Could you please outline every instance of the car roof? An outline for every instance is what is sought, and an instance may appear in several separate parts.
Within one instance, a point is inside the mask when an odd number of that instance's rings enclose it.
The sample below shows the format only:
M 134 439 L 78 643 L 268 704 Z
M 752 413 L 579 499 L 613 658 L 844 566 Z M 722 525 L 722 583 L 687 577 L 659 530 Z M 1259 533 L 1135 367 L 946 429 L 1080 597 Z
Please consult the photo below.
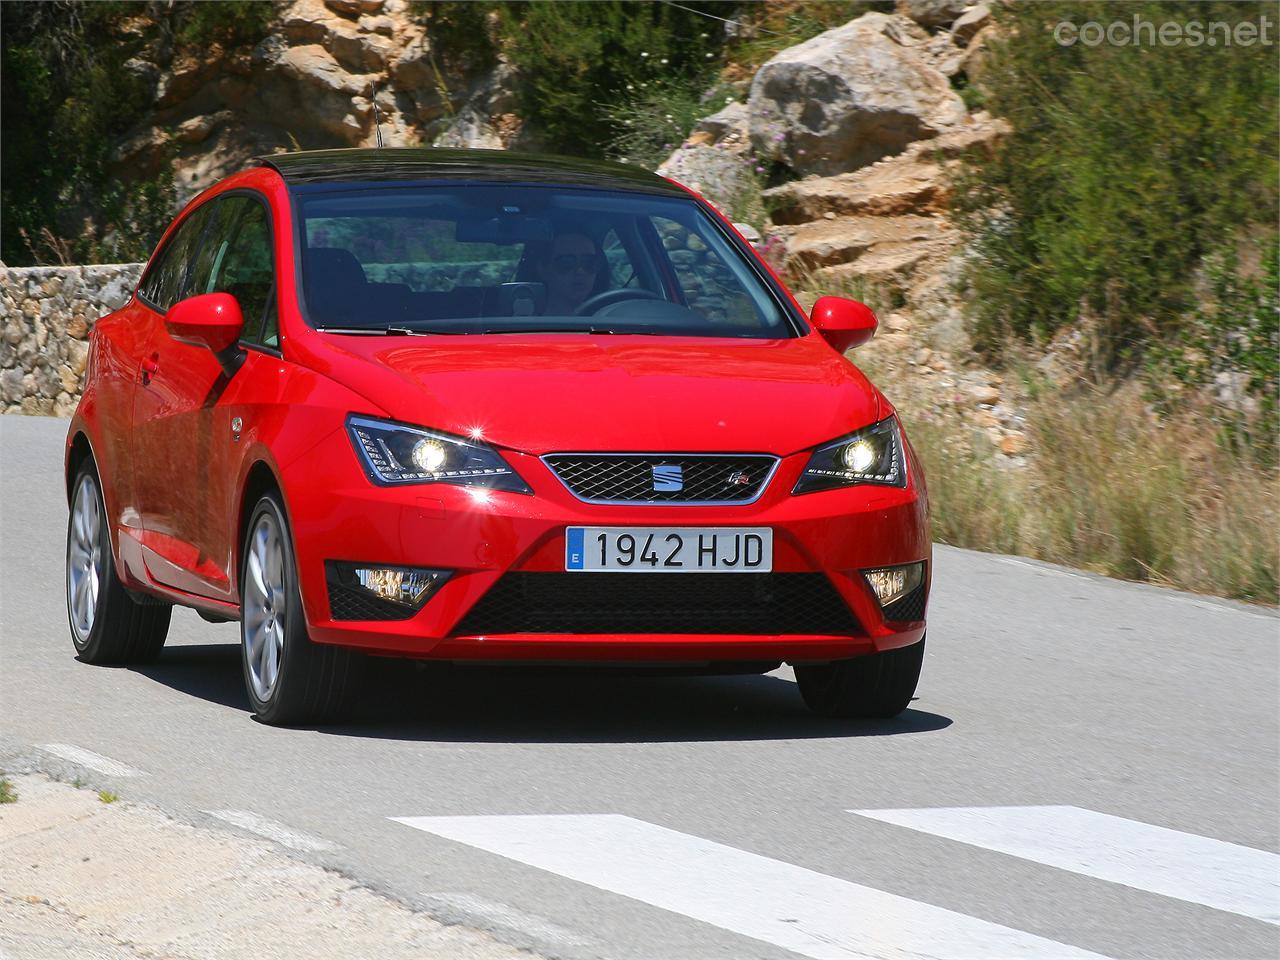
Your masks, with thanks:
M 612 162 L 494 150 L 419 148 L 347 148 L 280 153 L 256 158 L 256 164 L 277 170 L 289 186 L 340 182 L 435 181 L 571 185 L 673 196 L 689 196 L 684 190 L 664 178 L 636 166 Z

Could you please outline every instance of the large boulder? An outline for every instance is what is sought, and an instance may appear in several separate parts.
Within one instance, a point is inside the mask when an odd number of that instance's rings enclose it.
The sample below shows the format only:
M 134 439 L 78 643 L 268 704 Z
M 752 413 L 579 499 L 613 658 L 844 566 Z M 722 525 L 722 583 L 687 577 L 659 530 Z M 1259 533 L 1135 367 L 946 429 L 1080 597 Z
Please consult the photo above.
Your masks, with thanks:
M 657 169 L 658 174 L 672 179 L 699 193 L 726 215 L 733 217 L 753 187 L 753 172 L 750 160 L 737 151 L 722 146 L 694 143 L 683 145 L 672 153 Z
M 900 16 L 870 13 L 780 53 L 759 69 L 752 84 L 748 106 L 752 145 L 760 156 L 783 162 L 798 173 L 828 175 L 856 169 L 898 152 L 914 141 L 933 137 L 963 122 L 967 110 L 945 76 L 926 62 L 921 49 L 925 40 L 918 28 Z

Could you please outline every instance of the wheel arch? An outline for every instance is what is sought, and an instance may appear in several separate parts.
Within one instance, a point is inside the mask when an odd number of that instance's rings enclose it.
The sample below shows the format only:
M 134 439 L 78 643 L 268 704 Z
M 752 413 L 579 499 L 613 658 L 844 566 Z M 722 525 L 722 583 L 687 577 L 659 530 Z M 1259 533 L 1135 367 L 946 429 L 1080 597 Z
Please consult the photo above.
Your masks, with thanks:
M 241 568 L 248 525 L 254 508 L 262 497 L 269 492 L 275 492 L 280 498 L 283 506 L 283 486 L 272 467 L 264 460 L 256 460 L 248 470 L 241 492 L 237 514 L 235 544 L 234 567 L 236 574 L 236 589 L 239 590 Z
M 85 430 L 79 428 L 74 434 L 69 442 L 65 465 L 64 488 L 69 505 L 73 494 L 73 486 L 75 478 L 82 464 L 87 460 L 93 460 L 96 466 L 97 462 L 94 456 L 91 444 Z

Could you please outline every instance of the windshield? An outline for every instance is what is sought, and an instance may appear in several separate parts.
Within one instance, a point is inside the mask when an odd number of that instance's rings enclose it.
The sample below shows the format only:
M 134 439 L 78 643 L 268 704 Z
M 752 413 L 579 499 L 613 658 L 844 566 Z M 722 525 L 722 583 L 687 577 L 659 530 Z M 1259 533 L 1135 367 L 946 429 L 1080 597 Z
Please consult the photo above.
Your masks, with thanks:
M 301 264 L 306 313 L 313 326 L 335 332 L 469 334 L 529 332 L 619 333 L 774 338 L 796 335 L 779 302 L 741 252 L 694 200 L 572 188 L 477 185 L 354 188 L 297 194 L 302 223 Z

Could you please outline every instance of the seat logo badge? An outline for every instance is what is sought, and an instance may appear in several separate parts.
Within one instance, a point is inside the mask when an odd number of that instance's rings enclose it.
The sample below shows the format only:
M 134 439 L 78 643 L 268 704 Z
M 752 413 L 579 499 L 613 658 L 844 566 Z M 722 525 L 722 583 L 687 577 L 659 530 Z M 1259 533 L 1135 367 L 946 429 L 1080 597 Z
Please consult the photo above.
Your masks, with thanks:
M 653 492 L 677 492 L 683 490 L 683 477 L 682 466 L 678 464 L 657 464 L 652 466 Z
M 750 485 L 752 481 L 750 476 L 746 471 L 738 470 L 730 474 L 728 478 L 727 484 L 739 486 L 746 486 Z

